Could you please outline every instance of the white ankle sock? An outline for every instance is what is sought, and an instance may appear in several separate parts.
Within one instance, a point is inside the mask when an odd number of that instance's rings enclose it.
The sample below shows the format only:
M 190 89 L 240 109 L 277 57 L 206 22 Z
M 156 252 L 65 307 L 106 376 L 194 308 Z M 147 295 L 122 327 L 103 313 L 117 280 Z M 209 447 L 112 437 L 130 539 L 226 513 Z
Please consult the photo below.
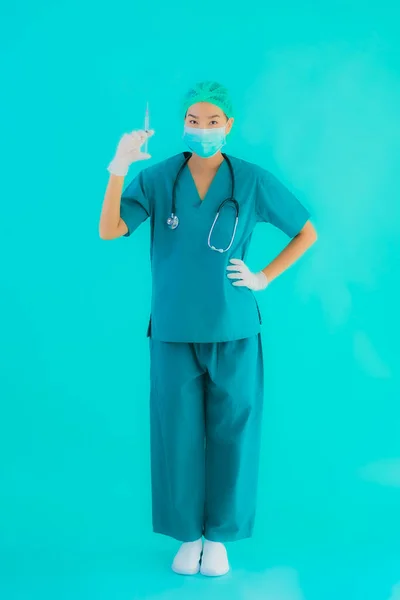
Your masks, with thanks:
M 202 538 L 194 542 L 183 543 L 180 548 L 174 559 L 172 566 L 173 571 L 182 575 L 193 575 L 198 573 L 200 569 L 200 560 L 202 549 Z
M 200 571 L 202 575 L 209 576 L 221 576 L 227 574 L 230 568 L 228 560 L 227 551 L 224 545 L 221 543 L 205 540 L 202 559 L 201 567 Z

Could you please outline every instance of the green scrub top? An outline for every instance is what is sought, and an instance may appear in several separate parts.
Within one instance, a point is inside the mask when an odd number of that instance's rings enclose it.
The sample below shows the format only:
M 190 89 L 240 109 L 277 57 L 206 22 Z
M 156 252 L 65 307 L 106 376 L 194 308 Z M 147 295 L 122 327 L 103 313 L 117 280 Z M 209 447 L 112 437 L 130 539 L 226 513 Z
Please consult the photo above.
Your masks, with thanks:
M 203 201 L 199 197 L 193 178 L 188 167 L 183 170 L 176 189 L 176 212 L 179 218 L 179 226 L 172 231 L 166 222 L 171 212 L 172 190 L 177 173 L 184 160 L 184 154 L 179 154 L 141 172 L 126 188 L 121 198 L 121 217 L 128 227 L 127 237 L 149 217 L 151 226 L 152 302 L 149 335 L 155 340 L 167 342 L 205 343 L 224 342 L 247 338 L 259 333 L 261 322 L 260 312 L 254 293 L 247 288 L 234 286 L 228 277 L 226 269 L 231 258 L 241 259 L 245 262 L 254 229 L 258 222 L 270 223 L 292 237 L 298 234 L 309 218 L 309 213 L 296 197 L 269 172 L 254 164 L 229 156 L 235 175 L 235 197 L 240 207 L 239 220 L 234 241 L 229 251 L 225 253 L 215 252 L 208 247 L 208 236 L 220 203 L 231 194 L 231 179 L 228 165 L 225 160 L 219 168 Z M 234 208 L 230 202 L 222 210 L 213 232 L 211 245 L 225 249 L 230 244 L 236 216 Z

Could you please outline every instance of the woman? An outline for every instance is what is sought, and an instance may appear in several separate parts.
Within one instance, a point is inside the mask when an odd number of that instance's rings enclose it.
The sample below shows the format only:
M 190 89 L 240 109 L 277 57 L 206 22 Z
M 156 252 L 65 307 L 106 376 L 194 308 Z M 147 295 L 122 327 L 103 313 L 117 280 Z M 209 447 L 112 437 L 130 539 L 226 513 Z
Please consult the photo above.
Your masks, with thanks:
M 221 153 L 234 122 L 228 91 L 218 83 L 206 82 L 197 85 L 186 94 L 182 114 L 184 121 L 184 139 L 191 153 L 177 155 L 143 171 L 121 192 L 130 163 L 150 158 L 140 148 L 154 132 L 135 132 L 124 135 L 108 168 L 110 175 L 100 221 L 100 235 L 103 240 L 131 235 L 140 224 L 150 216 L 153 287 L 151 318 L 149 326 L 151 365 L 151 452 L 153 527 L 155 531 L 183 542 L 171 566 L 176 573 L 220 576 L 230 571 L 225 542 L 251 537 L 255 515 L 263 394 L 263 363 L 260 331 L 261 319 L 254 293 L 262 290 L 296 261 L 317 239 L 306 209 L 272 174 L 258 166 Z M 254 227 L 261 221 L 271 223 L 292 238 L 283 251 L 261 271 L 252 273 L 245 262 Z

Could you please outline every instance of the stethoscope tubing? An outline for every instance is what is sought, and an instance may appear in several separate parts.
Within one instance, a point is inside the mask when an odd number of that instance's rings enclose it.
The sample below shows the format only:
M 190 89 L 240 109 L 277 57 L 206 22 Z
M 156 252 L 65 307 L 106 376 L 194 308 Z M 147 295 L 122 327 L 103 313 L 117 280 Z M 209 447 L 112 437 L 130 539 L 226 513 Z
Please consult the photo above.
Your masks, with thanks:
M 210 230 L 208 238 L 208 244 L 209 248 L 217 252 L 224 253 L 228 251 L 231 247 L 235 238 L 237 228 L 239 219 L 239 205 L 234 196 L 235 192 L 235 177 L 232 165 L 230 159 L 224 154 L 222 154 L 228 165 L 230 171 L 231 183 L 231 196 L 220 203 L 213 223 Z M 229 246 L 225 249 L 218 249 L 211 244 L 211 240 L 213 231 L 222 209 L 226 203 L 232 203 L 235 207 L 236 217 L 232 237 Z M 174 182 L 172 194 L 171 214 L 167 221 L 168 227 L 173 230 L 177 228 L 179 223 L 179 219 L 176 213 L 176 189 L 181 175 L 192 155 L 190 152 L 185 152 L 184 155 L 185 159 L 183 163 L 180 167 Z
M 172 194 L 171 216 L 177 216 L 176 209 L 176 191 L 179 180 L 182 173 L 193 153 L 188 152 L 184 152 L 185 159 L 180 167 L 174 182 Z M 217 212 L 219 213 L 225 202 L 231 201 L 235 204 L 237 213 L 237 217 L 239 217 L 239 205 L 235 199 L 235 184 L 236 186 L 234 171 L 230 160 L 226 154 L 222 154 L 228 165 L 230 171 L 231 183 L 231 193 L 230 197 L 223 201 L 219 207 Z

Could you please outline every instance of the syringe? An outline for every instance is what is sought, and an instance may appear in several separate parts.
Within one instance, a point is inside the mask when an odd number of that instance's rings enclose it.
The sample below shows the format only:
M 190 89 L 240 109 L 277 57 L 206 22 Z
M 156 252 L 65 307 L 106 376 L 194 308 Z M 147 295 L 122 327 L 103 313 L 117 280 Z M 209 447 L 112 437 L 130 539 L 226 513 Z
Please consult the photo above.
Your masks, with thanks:
M 149 110 L 149 104 L 147 101 L 145 116 L 144 124 L 144 128 L 146 132 L 150 130 Z M 145 144 L 144 151 L 147 155 L 148 152 L 148 138 L 146 138 Z

